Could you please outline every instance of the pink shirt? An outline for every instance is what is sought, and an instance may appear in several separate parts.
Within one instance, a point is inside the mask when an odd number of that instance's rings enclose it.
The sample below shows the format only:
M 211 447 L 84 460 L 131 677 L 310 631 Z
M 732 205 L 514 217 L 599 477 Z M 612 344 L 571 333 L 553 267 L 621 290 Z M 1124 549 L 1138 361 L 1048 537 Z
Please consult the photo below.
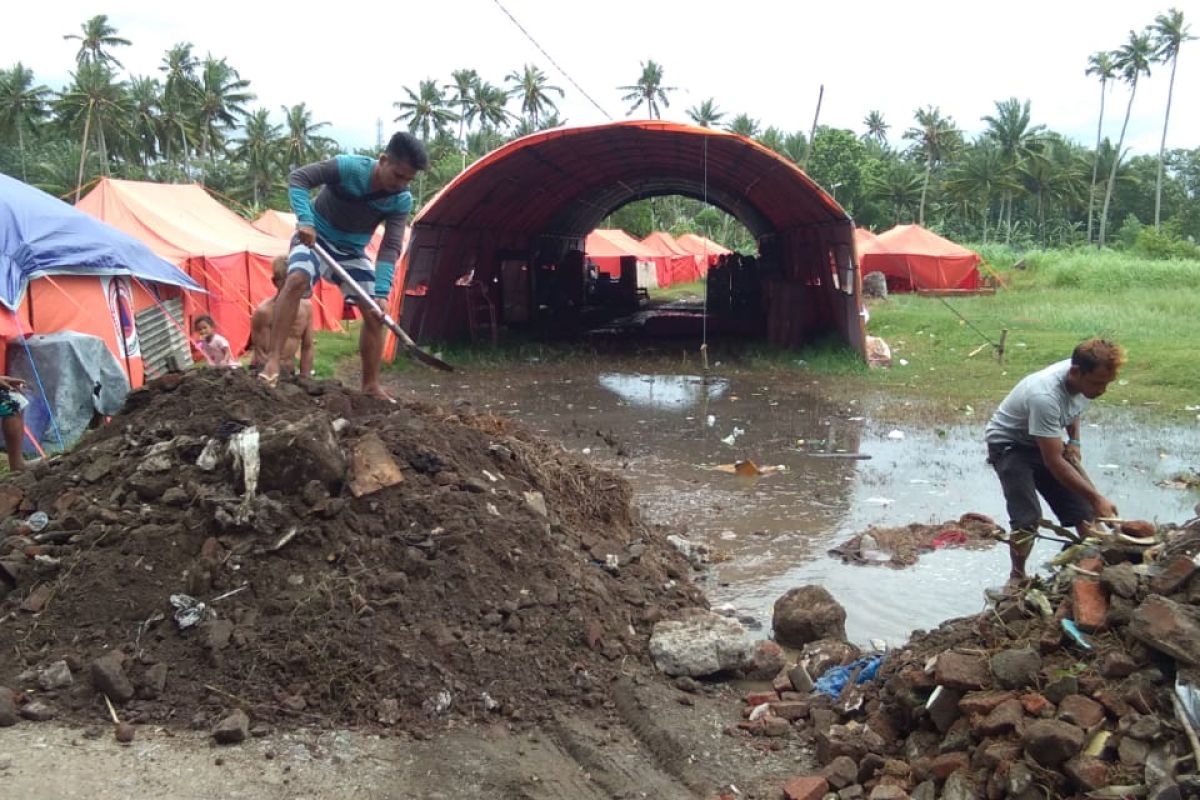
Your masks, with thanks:
M 212 366 L 218 366 L 237 367 L 241 365 L 233 356 L 228 341 L 221 334 L 214 333 L 208 341 L 202 338 L 197 341 L 197 346 L 207 363 Z

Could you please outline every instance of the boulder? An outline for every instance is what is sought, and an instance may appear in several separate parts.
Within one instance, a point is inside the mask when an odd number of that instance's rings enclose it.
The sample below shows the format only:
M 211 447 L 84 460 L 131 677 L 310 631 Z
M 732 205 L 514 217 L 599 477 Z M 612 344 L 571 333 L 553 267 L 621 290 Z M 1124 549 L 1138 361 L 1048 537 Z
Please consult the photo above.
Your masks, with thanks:
M 741 623 L 713 612 L 701 611 L 680 620 L 661 621 L 654 626 L 649 644 L 650 654 L 657 668 L 668 675 L 679 676 L 701 677 L 728 670 L 741 670 L 751 663 L 752 646 Z
M 807 643 L 827 638 L 842 640 L 846 638 L 845 628 L 846 612 L 827 590 L 819 586 L 811 585 L 791 589 L 774 603 L 773 626 L 776 641 L 785 646 L 801 648 Z

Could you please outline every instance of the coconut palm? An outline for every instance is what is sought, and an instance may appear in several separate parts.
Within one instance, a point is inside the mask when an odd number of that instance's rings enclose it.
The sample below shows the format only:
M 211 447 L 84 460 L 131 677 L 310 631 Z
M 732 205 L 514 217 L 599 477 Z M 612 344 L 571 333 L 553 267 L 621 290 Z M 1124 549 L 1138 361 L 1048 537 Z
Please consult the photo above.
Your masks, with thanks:
M 698 105 L 688 109 L 686 113 L 693 123 L 701 127 L 712 128 L 724 118 L 725 113 L 720 111 L 716 106 L 713 98 L 707 98 Z
M 443 132 L 448 124 L 459 118 L 448 106 L 442 90 L 433 79 L 420 80 L 417 93 L 408 87 L 403 87 L 409 99 L 402 101 L 397 101 L 392 104 L 400 112 L 393 121 L 407 121 L 410 132 L 415 134 L 419 132 L 422 141 L 428 143 L 432 134 Z
M 663 67 L 651 59 L 642 63 L 642 74 L 634 85 L 618 87 L 619 90 L 627 92 L 621 99 L 626 102 L 633 102 L 626 115 L 629 116 L 644 104 L 650 118 L 659 119 L 661 115 L 660 106 L 664 108 L 669 107 L 668 92 L 677 91 L 675 87 L 662 86 L 664 72 Z
M 105 175 L 108 171 L 108 135 L 126 133 L 132 108 L 123 83 L 114 80 L 115 74 L 105 64 L 95 61 L 88 61 L 81 64 L 72 77 L 72 82 L 60 96 L 56 104 L 59 121 L 70 130 L 81 129 L 81 153 L 75 191 L 76 203 L 82 190 L 84 167 L 87 157 L 90 137 L 94 134 L 101 161 L 101 169 Z
M 924 225 L 926 203 L 929 185 L 933 170 L 961 145 L 961 134 L 950 117 L 942 117 L 939 107 L 929 106 L 915 112 L 914 116 L 917 126 L 909 129 L 904 133 L 903 137 L 912 141 L 924 160 L 926 168 L 921 193 L 918 218 L 919 224 Z
M 6 138 L 14 135 L 17 141 L 22 180 L 27 180 L 27 170 L 25 144 L 26 131 L 32 132 L 37 125 L 48 116 L 48 101 L 53 93 L 46 86 L 34 83 L 34 73 L 18 61 L 11 69 L 0 71 L 0 134 Z
M 480 77 L 475 69 L 461 69 L 451 72 L 452 83 L 442 87 L 446 90 L 452 92 L 451 102 L 458 107 L 459 121 L 459 132 L 458 139 L 465 156 L 466 144 L 465 139 L 467 120 L 467 115 L 471 105 L 471 99 L 474 89 L 480 82 Z
M 983 135 L 996 144 L 1007 170 L 1015 174 L 1023 162 L 1039 150 L 1041 139 L 1045 132 L 1045 125 L 1031 125 L 1031 104 L 1028 99 L 1022 104 L 1015 98 L 995 102 L 996 114 L 981 117 L 988 126 Z M 1020 185 L 1012 181 L 1004 193 L 1002 201 L 1007 207 L 1007 239 L 1011 239 L 1012 222 L 1013 189 Z
M 530 122 L 533 129 L 539 129 L 539 119 L 548 112 L 552 114 L 558 110 L 549 93 L 556 92 L 561 99 L 565 94 L 560 87 L 549 84 L 547 76 L 536 65 L 526 64 L 521 72 L 514 71 L 505 76 L 505 81 L 513 84 L 509 95 L 519 98 L 522 113 Z
M 1098 246 L 1103 248 L 1106 238 L 1107 218 L 1113 192 L 1117 170 L 1123 154 L 1122 149 L 1139 79 L 1143 75 L 1149 76 L 1154 51 L 1149 31 L 1138 32 L 1130 30 L 1126 43 L 1114 53 L 1115 66 L 1122 78 L 1130 87 L 1130 94 L 1124 119 L 1105 193 L 1105 198 L 1101 214 L 1099 229 Z
M 1161 204 L 1165 145 L 1171 109 L 1178 54 L 1182 43 L 1195 39 L 1190 33 L 1190 27 L 1184 22 L 1183 13 L 1174 7 L 1165 14 L 1159 14 L 1152 29 L 1156 49 L 1155 58 L 1159 63 L 1171 63 L 1171 74 L 1159 154 L 1155 194 L 1154 226 L 1156 231 L 1160 228 Z
M 132 114 L 129 124 L 129 131 L 136 159 L 145 169 L 150 162 L 158 157 L 160 137 L 168 132 L 163 129 L 161 111 L 162 89 L 157 79 L 146 76 L 135 76 L 129 81 L 128 94 Z
M 247 115 L 246 104 L 255 99 L 255 95 L 248 91 L 250 81 L 241 78 L 236 69 L 230 67 L 224 58 L 216 59 L 209 55 L 203 62 L 200 75 L 198 103 L 195 110 L 195 118 L 200 134 L 200 153 L 208 155 L 210 162 L 214 160 L 216 150 L 223 148 L 225 132 L 237 125 L 238 121 Z
M 1099 117 L 1098 118 L 1096 143 L 1093 162 L 1093 171 L 1089 198 L 1087 228 L 1087 240 L 1090 245 L 1092 239 L 1095 193 L 1100 159 L 1099 155 L 1105 106 L 1106 91 L 1110 86 L 1109 82 L 1117 76 L 1113 52 L 1105 51 L 1098 51 L 1089 57 L 1089 64 L 1085 74 L 1097 76 L 1101 84 Z
M 916 206 L 924 203 L 926 180 L 911 162 L 894 158 L 881 173 L 868 179 L 866 186 L 868 196 L 874 199 L 887 202 L 891 205 L 894 213 L 894 224 L 900 224 L 906 209 L 910 212 Z
M 866 140 L 871 140 L 882 146 L 886 146 L 887 142 L 887 132 L 890 126 L 884 119 L 882 112 L 875 110 L 871 110 L 863 121 L 866 130 L 862 137 Z
M 479 81 L 472 88 L 465 116 L 468 125 L 478 124 L 481 133 L 492 133 L 505 127 L 515 116 L 505 108 L 510 95 L 503 89 L 485 81 Z
M 316 159 L 319 154 L 331 146 L 332 141 L 317 132 L 330 125 L 328 122 L 313 122 L 311 110 L 307 109 L 306 104 L 302 102 L 291 107 L 281 106 L 285 116 L 284 160 L 293 170 Z
M 980 209 L 983 223 L 982 242 L 987 244 L 992 199 L 998 194 L 1009 190 L 1012 186 L 1009 167 L 998 145 L 994 141 L 982 139 L 968 148 L 949 171 L 945 186 L 948 193 L 959 199 L 966 213 L 973 207 Z
M 198 106 L 201 92 L 196 70 L 200 62 L 192 55 L 192 44 L 184 42 L 175 45 L 167 51 L 159 68 L 166 75 L 164 84 L 162 105 L 164 117 L 168 119 L 174 132 L 178 134 L 179 151 L 181 158 L 181 165 L 185 173 L 190 172 L 189 151 L 195 133 L 191 123 L 192 112 Z M 164 150 L 169 149 L 164 141 Z
M 742 113 L 734 118 L 726 127 L 727 132 L 734 133 L 749 138 L 756 138 L 760 132 L 759 121 L 750 117 L 748 114 Z
M 109 24 L 107 15 L 101 14 L 95 16 L 80 25 L 82 34 L 68 34 L 63 36 L 64 40 L 78 40 L 81 46 L 75 58 L 79 66 L 89 62 L 104 65 L 110 64 L 123 69 L 121 62 L 107 52 L 106 48 L 132 45 L 129 40 L 117 36 L 117 29 Z
M 258 208 L 271 187 L 276 155 L 279 149 L 281 126 L 271 123 L 268 109 L 263 108 L 255 110 L 246 117 L 242 136 L 233 155 L 239 161 L 245 165 L 251 185 L 254 207 Z

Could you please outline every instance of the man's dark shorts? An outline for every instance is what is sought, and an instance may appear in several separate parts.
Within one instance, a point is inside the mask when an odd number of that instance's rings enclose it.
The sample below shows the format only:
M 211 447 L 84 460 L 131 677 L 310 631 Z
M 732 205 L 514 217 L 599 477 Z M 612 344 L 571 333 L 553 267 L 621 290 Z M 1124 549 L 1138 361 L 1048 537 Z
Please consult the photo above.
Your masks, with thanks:
M 1042 509 L 1038 498 L 1039 494 L 1045 499 L 1063 527 L 1071 528 L 1084 521 L 1091 521 L 1094 517 L 1093 509 L 1087 500 L 1061 484 L 1045 465 L 1038 447 L 988 444 L 988 461 L 994 468 L 1001 482 L 1009 516 L 1011 531 L 1036 531 L 1042 516 Z

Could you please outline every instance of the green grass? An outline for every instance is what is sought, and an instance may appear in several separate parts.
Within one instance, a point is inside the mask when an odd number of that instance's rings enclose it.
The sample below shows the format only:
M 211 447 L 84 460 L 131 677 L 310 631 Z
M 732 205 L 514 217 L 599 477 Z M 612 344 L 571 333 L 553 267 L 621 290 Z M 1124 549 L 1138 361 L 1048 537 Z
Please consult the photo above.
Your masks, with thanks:
M 962 405 L 998 400 L 1026 373 L 1068 356 L 1076 343 L 1091 336 L 1108 336 L 1125 346 L 1129 362 L 1102 402 L 1152 407 L 1167 413 L 1182 412 L 1184 406 L 1200 404 L 1200 376 L 1192 343 L 1200 341 L 1200 261 L 1154 261 L 1091 251 L 1058 251 L 1027 255 L 1025 270 L 1012 270 L 1012 261 L 988 252 L 990 262 L 1008 288 L 991 295 L 945 299 L 895 294 L 886 301 L 872 301 L 869 332 L 890 342 L 895 360 L 906 359 L 909 365 L 871 373 L 868 382 L 889 391 Z M 988 339 L 998 342 L 1002 329 L 1008 329 L 1005 362 L 999 364 L 990 345 L 972 357 L 968 355 Z
M 666 302 L 693 297 L 703 298 L 705 290 L 705 280 L 698 280 L 693 282 L 674 284 L 670 286 L 661 288 L 651 288 L 647 290 L 651 301 L 658 302 Z
M 358 359 L 358 327 L 361 323 L 353 322 L 348 324 L 346 332 L 318 331 L 314 333 L 315 354 L 314 359 L 314 370 L 319 378 L 334 378 L 339 363 L 347 359 Z

